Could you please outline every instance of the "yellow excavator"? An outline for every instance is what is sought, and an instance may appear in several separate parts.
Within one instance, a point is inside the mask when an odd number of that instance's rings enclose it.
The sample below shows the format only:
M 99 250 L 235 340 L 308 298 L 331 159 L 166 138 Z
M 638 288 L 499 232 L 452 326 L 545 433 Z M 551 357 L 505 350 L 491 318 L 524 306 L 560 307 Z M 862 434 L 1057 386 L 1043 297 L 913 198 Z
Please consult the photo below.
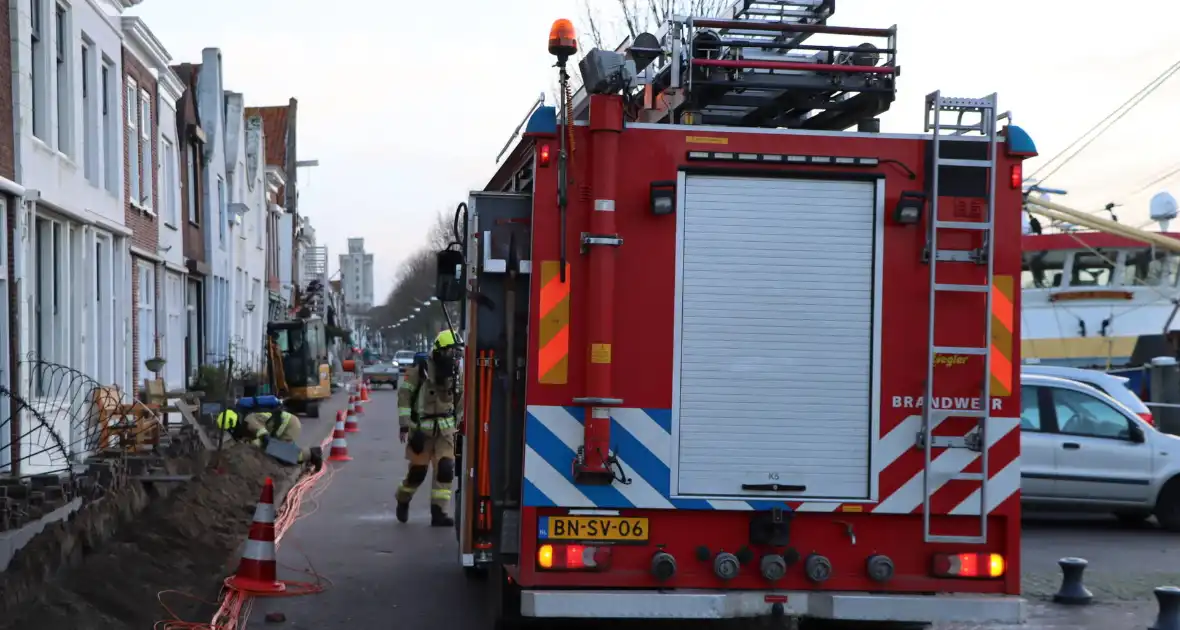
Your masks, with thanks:
M 331 395 L 326 324 L 321 318 L 314 316 L 283 321 L 271 321 L 267 326 L 268 368 L 270 381 L 287 409 L 313 417 L 318 416 L 320 403 Z

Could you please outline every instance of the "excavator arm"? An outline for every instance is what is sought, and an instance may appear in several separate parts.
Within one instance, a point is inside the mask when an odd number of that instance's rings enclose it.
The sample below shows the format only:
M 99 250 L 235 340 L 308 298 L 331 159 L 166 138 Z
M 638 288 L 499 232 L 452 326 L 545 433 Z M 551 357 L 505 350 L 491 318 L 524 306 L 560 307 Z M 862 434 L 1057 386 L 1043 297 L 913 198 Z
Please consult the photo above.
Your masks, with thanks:
M 290 393 L 288 384 L 285 378 L 285 373 L 283 365 L 281 353 L 273 337 L 267 337 L 267 350 L 270 370 L 277 393 L 279 397 L 287 397 Z

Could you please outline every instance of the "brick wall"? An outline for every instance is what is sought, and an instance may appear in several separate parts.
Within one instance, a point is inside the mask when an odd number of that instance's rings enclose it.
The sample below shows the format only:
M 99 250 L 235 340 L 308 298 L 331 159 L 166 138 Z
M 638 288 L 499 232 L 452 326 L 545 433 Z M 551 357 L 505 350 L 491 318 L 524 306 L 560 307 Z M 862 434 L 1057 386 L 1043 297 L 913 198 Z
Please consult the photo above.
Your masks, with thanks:
M 7 78 L 0 82 L 0 175 L 15 180 L 15 139 L 13 109 L 11 37 L 9 8 L 10 0 L 0 0 L 0 75 Z M 17 374 L 19 366 L 19 321 L 18 310 L 20 302 L 17 293 L 16 282 L 7 282 L 9 310 L 7 314 L 9 325 L 9 348 L 14 350 L 9 353 L 7 369 L 10 374 Z M 14 270 L 14 229 L 17 224 L 18 209 L 12 198 L 7 205 L 8 249 L 3 254 L 7 261 L 7 269 Z M 9 422 L 10 435 L 8 440 L 11 445 L 11 461 L 20 460 L 19 446 L 22 431 L 20 422 Z
M 131 162 L 130 142 L 141 143 L 144 126 L 150 129 L 150 152 L 153 163 L 159 163 L 157 84 L 148 69 L 124 47 L 122 54 L 124 73 L 123 91 L 125 95 L 128 78 L 135 81 L 137 91 L 146 91 L 151 101 L 151 120 L 142 121 L 142 106 L 136 111 L 130 111 L 134 104 L 123 98 L 123 123 L 125 142 L 123 159 L 125 172 L 124 184 L 125 212 L 126 226 L 132 230 L 131 243 L 135 247 L 155 255 L 157 251 L 159 235 L 158 215 L 160 194 L 157 168 L 153 165 L 149 169 L 151 181 L 151 214 L 134 204 L 131 192 L 130 175 L 135 168 L 142 172 L 147 151 L 142 143 L 135 164 Z M 139 261 L 143 259 L 133 256 L 131 277 L 132 331 L 132 382 L 135 390 L 139 390 L 141 373 L 146 372 L 142 362 L 155 354 L 155 347 L 141 348 L 138 305 L 140 300 Z M 159 289 L 158 273 L 156 273 L 153 303 L 158 303 Z M 134 114 L 140 122 L 133 130 L 127 123 L 128 118 Z
M 130 176 L 126 175 L 124 183 L 125 189 L 125 218 L 127 227 L 132 230 L 132 242 L 134 246 L 155 254 L 158 244 L 158 226 L 157 217 L 142 211 L 132 203 L 130 183 Z M 158 161 L 158 117 L 156 97 L 157 84 L 148 71 L 125 47 L 123 51 L 124 84 L 122 89 L 126 92 L 126 79 L 130 78 L 136 82 L 138 90 L 146 90 L 151 98 L 151 112 L 152 120 L 146 122 L 151 127 L 151 154 L 153 161 Z M 139 161 L 135 164 L 130 163 L 130 147 L 128 143 L 141 141 L 141 129 L 132 130 L 126 123 L 130 105 L 125 99 L 123 104 L 125 141 L 124 160 L 125 174 L 131 173 L 133 168 L 141 169 L 145 151 L 139 150 Z M 152 196 L 151 205 L 154 211 L 159 209 L 158 168 L 150 168 L 152 184 Z M 138 119 L 141 112 L 134 112 Z M 145 121 L 139 121 L 142 126 Z
M 0 76 L 7 78 L 0 82 L 0 176 L 15 180 L 15 146 L 12 85 L 11 38 L 9 8 L 10 0 L 0 0 Z

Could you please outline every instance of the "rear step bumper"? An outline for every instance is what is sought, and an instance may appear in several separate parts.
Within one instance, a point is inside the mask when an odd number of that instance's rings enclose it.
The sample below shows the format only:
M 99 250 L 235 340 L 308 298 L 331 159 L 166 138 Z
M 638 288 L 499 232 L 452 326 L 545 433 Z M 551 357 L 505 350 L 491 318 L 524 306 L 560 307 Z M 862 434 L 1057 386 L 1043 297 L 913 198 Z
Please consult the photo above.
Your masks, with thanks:
M 986 622 L 1018 624 L 1026 621 L 1026 601 L 1016 596 L 968 595 L 927 595 L 808 592 L 718 591 L 656 591 L 634 590 L 618 591 L 596 590 L 566 591 L 525 590 L 522 594 L 522 612 L 525 617 L 556 618 L 693 619 L 715 619 L 765 617 L 774 614 L 775 601 L 781 603 L 786 615 L 824 619 L 890 622 Z

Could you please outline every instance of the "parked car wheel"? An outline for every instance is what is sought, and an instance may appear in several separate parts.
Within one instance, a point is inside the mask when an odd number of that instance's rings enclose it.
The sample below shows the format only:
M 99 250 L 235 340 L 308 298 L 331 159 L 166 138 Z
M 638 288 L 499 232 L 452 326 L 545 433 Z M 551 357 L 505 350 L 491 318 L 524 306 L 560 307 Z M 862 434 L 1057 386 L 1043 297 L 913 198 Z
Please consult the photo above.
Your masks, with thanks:
M 1154 512 L 1162 528 L 1172 532 L 1180 532 L 1180 479 L 1172 478 L 1161 491 Z

